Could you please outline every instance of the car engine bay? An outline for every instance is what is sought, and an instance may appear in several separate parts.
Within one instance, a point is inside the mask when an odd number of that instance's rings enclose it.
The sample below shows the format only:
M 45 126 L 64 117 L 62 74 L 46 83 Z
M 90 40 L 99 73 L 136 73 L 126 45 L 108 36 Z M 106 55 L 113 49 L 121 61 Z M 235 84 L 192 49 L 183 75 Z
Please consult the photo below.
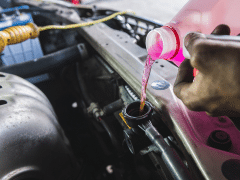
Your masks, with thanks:
M 179 68 L 172 62 L 160 59 L 155 62 L 152 68 L 147 91 L 147 100 L 149 104 L 149 119 L 155 131 L 149 135 L 137 125 L 129 124 L 131 120 L 125 121 L 127 108 L 140 100 L 142 74 L 147 52 L 145 45 L 146 34 L 151 30 L 162 25 L 148 19 L 130 14 L 123 14 L 116 17 L 106 22 L 84 27 L 66 30 L 52 29 L 48 31 L 41 32 L 37 39 L 27 41 L 20 45 L 11 45 L 5 49 L 1 55 L 0 78 L 0 111 L 1 117 L 0 126 L 1 130 L 0 163 L 0 179 L 28 180 L 47 179 L 116 180 L 133 180 L 186 179 L 200 180 L 205 179 L 225 179 L 234 180 L 240 178 L 240 143 L 238 139 L 240 135 L 237 119 L 226 117 L 211 117 L 203 112 L 194 112 L 187 109 L 184 105 L 173 93 L 173 87 Z M 116 12 L 109 9 L 100 9 L 94 6 L 77 6 L 61 3 L 50 3 L 46 1 L 14 0 L 10 11 L 2 11 L 1 16 L 3 23 L 14 17 L 19 22 L 23 15 L 38 26 L 75 24 L 100 19 Z

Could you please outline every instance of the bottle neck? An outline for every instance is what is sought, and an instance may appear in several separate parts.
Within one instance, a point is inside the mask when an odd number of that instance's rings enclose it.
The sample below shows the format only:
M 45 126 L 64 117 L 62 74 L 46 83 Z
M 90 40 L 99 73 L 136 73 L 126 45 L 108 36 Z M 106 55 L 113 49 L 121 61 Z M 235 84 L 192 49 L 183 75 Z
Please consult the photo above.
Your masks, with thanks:
M 170 25 L 167 25 L 163 26 L 171 30 L 175 37 L 176 43 L 176 47 L 175 51 L 172 56 L 173 57 L 168 58 L 171 59 L 173 59 L 178 53 L 180 49 L 180 38 L 178 33 L 177 30 Z

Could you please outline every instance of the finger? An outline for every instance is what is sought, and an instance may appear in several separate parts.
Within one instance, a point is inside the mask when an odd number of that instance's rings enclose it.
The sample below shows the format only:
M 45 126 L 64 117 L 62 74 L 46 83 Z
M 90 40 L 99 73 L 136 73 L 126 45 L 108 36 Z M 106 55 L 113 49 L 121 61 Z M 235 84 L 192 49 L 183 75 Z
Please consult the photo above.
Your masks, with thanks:
M 216 35 L 230 35 L 230 30 L 229 26 L 228 26 L 224 24 L 221 24 L 219 25 L 215 28 L 211 34 Z
M 179 98 L 183 100 L 184 96 L 182 92 L 188 87 L 190 86 L 193 81 L 194 77 L 193 76 L 193 68 L 190 63 L 190 61 L 189 59 L 185 59 L 181 64 L 179 67 L 177 76 L 176 80 L 174 84 L 174 88 L 173 88 L 175 95 Z
M 195 45 L 199 40 L 204 39 L 205 39 L 205 35 L 197 32 L 192 32 L 190 33 L 189 33 L 185 36 L 184 41 L 184 45 L 186 48 L 186 49 L 190 55 L 192 58 L 193 56 Z
M 207 111 L 204 112 L 209 116 L 215 117 L 224 116 L 227 114 L 225 112 L 221 112 L 211 113 Z
M 184 39 L 184 45 L 189 53 L 191 57 L 193 55 L 195 46 L 198 41 L 202 39 L 205 39 L 205 35 L 201 33 L 196 32 L 192 32 L 192 33 L 187 34 Z M 216 35 L 230 35 L 230 29 L 227 25 L 223 24 L 221 24 L 219 25 L 215 28 L 211 34 Z
M 208 116 L 217 117 L 212 114 L 206 111 L 205 112 Z

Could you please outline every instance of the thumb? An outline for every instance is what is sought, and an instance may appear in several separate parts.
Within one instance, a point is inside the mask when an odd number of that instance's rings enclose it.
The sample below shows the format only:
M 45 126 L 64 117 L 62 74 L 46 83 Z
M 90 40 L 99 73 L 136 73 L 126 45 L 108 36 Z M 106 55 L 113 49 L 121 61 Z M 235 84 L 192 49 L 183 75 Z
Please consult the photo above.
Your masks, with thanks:
M 201 33 L 195 32 L 191 32 L 187 34 L 184 39 L 184 45 L 190 56 L 191 58 L 193 54 L 194 52 L 194 48 L 197 41 L 201 39 L 206 39 L 205 35 Z
M 179 67 L 178 72 L 178 74 L 174 84 L 174 88 L 173 89 L 175 94 L 178 98 L 183 100 L 184 99 L 182 91 L 184 91 L 184 89 L 187 89 L 192 83 L 194 78 L 193 75 L 193 68 L 190 63 L 190 61 L 189 59 L 185 59 L 181 64 Z
M 193 50 L 197 41 L 201 39 L 206 39 L 205 35 L 201 33 L 195 32 L 191 32 L 187 34 L 184 39 L 184 45 L 190 56 L 190 58 L 193 54 Z M 227 25 L 223 24 L 221 24 L 219 25 L 215 28 L 211 34 L 216 35 L 230 35 L 230 29 Z

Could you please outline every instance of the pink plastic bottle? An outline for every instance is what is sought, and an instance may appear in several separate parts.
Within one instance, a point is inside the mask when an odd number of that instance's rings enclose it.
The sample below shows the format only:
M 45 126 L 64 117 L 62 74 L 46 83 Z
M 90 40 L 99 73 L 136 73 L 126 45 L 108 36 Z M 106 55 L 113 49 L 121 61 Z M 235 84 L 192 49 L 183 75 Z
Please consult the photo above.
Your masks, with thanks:
M 200 32 L 204 34 L 210 34 L 218 24 L 226 24 L 230 27 L 231 31 L 231 35 L 236 35 L 240 33 L 240 0 L 190 0 L 179 12 L 172 20 L 161 28 L 157 28 L 149 32 L 146 39 L 146 46 L 149 54 L 154 60 L 159 59 L 164 59 L 172 61 L 179 66 L 184 59 L 182 52 L 183 43 L 183 39 L 186 34 L 191 31 Z

